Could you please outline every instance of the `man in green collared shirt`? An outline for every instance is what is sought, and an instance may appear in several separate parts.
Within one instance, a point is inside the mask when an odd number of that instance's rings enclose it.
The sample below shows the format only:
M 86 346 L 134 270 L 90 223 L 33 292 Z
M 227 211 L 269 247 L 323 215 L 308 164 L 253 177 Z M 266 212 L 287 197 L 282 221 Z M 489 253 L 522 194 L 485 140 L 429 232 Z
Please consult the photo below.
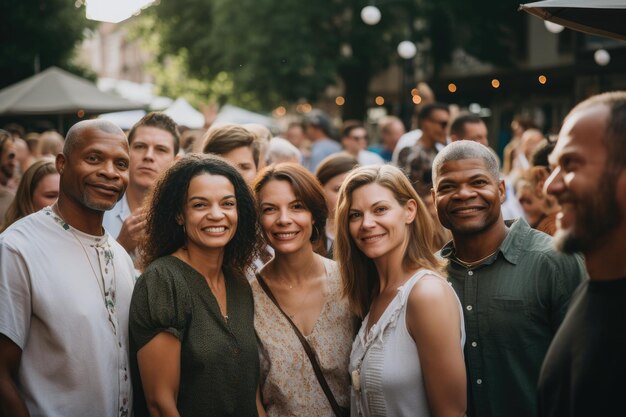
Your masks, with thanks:
M 433 164 L 433 196 L 441 224 L 452 232 L 453 238 L 441 251 L 441 255 L 449 260 L 448 269 L 449 279 L 458 295 L 464 310 L 466 335 L 465 356 L 468 380 L 468 417 L 527 417 L 536 415 L 536 386 L 540 367 L 550 343 L 565 314 L 571 294 L 586 274 L 581 256 L 561 254 L 554 249 L 550 236 L 530 228 L 524 219 L 504 223 L 500 207 L 505 197 L 505 183 L 499 179 L 498 162 L 491 150 L 475 142 L 463 140 L 451 144 L 439 153 Z

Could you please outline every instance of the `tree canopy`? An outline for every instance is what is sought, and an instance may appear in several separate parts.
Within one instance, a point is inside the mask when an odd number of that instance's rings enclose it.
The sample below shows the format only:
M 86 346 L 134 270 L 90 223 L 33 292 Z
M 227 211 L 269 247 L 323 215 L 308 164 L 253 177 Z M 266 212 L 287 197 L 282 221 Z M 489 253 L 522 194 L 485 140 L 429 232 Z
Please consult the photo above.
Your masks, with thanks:
M 158 15 L 158 25 L 163 41 L 161 46 L 166 53 L 177 54 L 182 50 L 186 51 L 189 74 L 196 78 L 212 80 L 220 73 L 227 73 L 233 82 L 233 96 L 253 94 L 261 105 L 267 108 L 300 100 L 315 100 L 339 80 L 343 82 L 346 92 L 346 112 L 359 117 L 364 114 L 365 106 L 364 99 L 371 77 L 387 67 L 398 42 L 404 34 L 406 23 L 404 7 L 391 7 L 385 10 L 385 16 L 377 26 L 367 26 L 360 20 L 360 9 L 369 3 L 359 0 L 319 0 L 315 2 L 303 2 L 299 0 L 179 0 L 175 2 L 163 2 L 153 10 Z M 409 0 L 407 4 L 416 6 Z
M 517 4 L 509 0 L 483 0 L 479 4 L 458 0 L 419 1 L 415 0 L 320 0 L 313 2 L 293 0 L 178 0 L 164 1 L 150 11 L 156 16 L 155 27 L 161 38 L 159 46 L 163 55 L 185 56 L 180 62 L 189 77 L 215 85 L 219 77 L 228 81 L 228 100 L 267 109 L 303 100 L 314 101 L 326 92 L 328 87 L 342 83 L 345 93 L 344 118 L 362 118 L 365 114 L 369 83 L 374 76 L 387 68 L 393 61 L 400 62 L 395 51 L 399 41 L 412 37 L 413 42 L 427 40 L 431 48 L 426 52 L 436 78 L 443 63 L 448 61 L 453 48 L 462 47 L 477 58 L 500 65 L 510 65 L 519 41 L 521 16 L 516 12 Z M 360 12 L 363 7 L 374 3 L 382 11 L 382 19 L 377 25 L 369 26 L 362 22 Z M 425 25 L 414 25 L 418 17 Z
M 33 75 L 38 67 L 42 69 L 55 65 L 85 76 L 85 70 L 77 67 L 71 63 L 75 47 L 83 38 L 85 29 L 94 25 L 85 18 L 85 10 L 80 1 L 77 8 L 73 1 L 63 0 L 3 0 L 0 4 L 0 41 L 2 45 L 0 49 L 0 87 L 6 86 Z

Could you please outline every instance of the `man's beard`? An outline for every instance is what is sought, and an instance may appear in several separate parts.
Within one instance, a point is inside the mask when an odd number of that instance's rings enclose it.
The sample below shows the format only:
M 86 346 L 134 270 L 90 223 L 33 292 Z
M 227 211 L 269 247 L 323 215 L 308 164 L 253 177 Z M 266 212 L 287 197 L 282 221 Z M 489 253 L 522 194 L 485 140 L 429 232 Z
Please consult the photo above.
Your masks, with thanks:
M 604 173 L 601 183 L 597 191 L 592 193 L 584 200 L 576 198 L 575 224 L 567 230 L 558 229 L 554 237 L 556 248 L 565 253 L 588 252 L 595 249 L 606 241 L 606 235 L 622 222 L 622 217 L 615 194 L 617 182 L 617 176 Z

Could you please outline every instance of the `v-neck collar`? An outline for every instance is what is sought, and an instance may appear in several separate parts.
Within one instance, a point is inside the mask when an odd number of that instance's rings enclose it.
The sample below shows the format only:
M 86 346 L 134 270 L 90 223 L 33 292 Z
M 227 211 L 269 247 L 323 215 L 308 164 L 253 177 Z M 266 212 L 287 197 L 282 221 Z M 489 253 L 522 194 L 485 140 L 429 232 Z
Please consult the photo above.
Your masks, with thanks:
M 189 281 L 196 290 L 202 295 L 200 298 L 205 307 L 213 316 L 216 320 L 226 331 L 230 332 L 230 325 L 235 318 L 235 311 L 234 304 L 235 304 L 232 284 L 232 277 L 229 269 L 222 266 L 222 271 L 224 275 L 226 298 L 226 304 L 228 315 L 228 320 L 222 315 L 216 298 L 209 286 L 204 277 L 199 271 L 189 264 L 181 259 L 173 255 L 168 255 L 184 265 L 190 272 L 189 277 Z

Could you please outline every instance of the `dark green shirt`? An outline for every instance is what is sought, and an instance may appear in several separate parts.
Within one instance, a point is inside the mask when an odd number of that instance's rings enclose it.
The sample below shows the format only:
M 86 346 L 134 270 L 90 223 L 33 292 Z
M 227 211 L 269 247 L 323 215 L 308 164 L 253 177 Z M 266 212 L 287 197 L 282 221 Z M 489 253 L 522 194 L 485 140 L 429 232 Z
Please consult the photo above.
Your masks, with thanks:
M 442 256 L 449 259 L 448 271 L 449 279 L 459 298 L 464 310 L 466 335 L 465 356 L 468 380 L 468 417 L 531 417 L 537 414 L 537 384 L 540 367 L 552 339 L 564 316 L 572 293 L 586 275 L 582 257 L 562 254 L 555 250 L 551 236 L 530 228 L 526 221 L 519 219 L 512 223 L 507 236 L 496 253 L 477 267 L 468 269 L 455 261 L 453 242 L 448 243 L 441 251 Z
M 180 382 L 177 407 L 182 417 L 209 416 L 213 417 L 230 416 L 242 417 L 257 416 L 255 399 L 259 375 L 259 360 L 257 344 L 253 325 L 254 313 L 251 289 L 245 278 L 224 270 L 227 298 L 228 320 L 221 316 L 218 304 L 203 276 L 186 263 L 172 256 L 166 256 L 153 262 L 138 279 L 132 297 L 130 312 L 130 356 L 135 398 L 135 417 L 148 416 L 137 364 L 137 351 L 160 332 L 169 332 L 181 341 L 180 372 Z

